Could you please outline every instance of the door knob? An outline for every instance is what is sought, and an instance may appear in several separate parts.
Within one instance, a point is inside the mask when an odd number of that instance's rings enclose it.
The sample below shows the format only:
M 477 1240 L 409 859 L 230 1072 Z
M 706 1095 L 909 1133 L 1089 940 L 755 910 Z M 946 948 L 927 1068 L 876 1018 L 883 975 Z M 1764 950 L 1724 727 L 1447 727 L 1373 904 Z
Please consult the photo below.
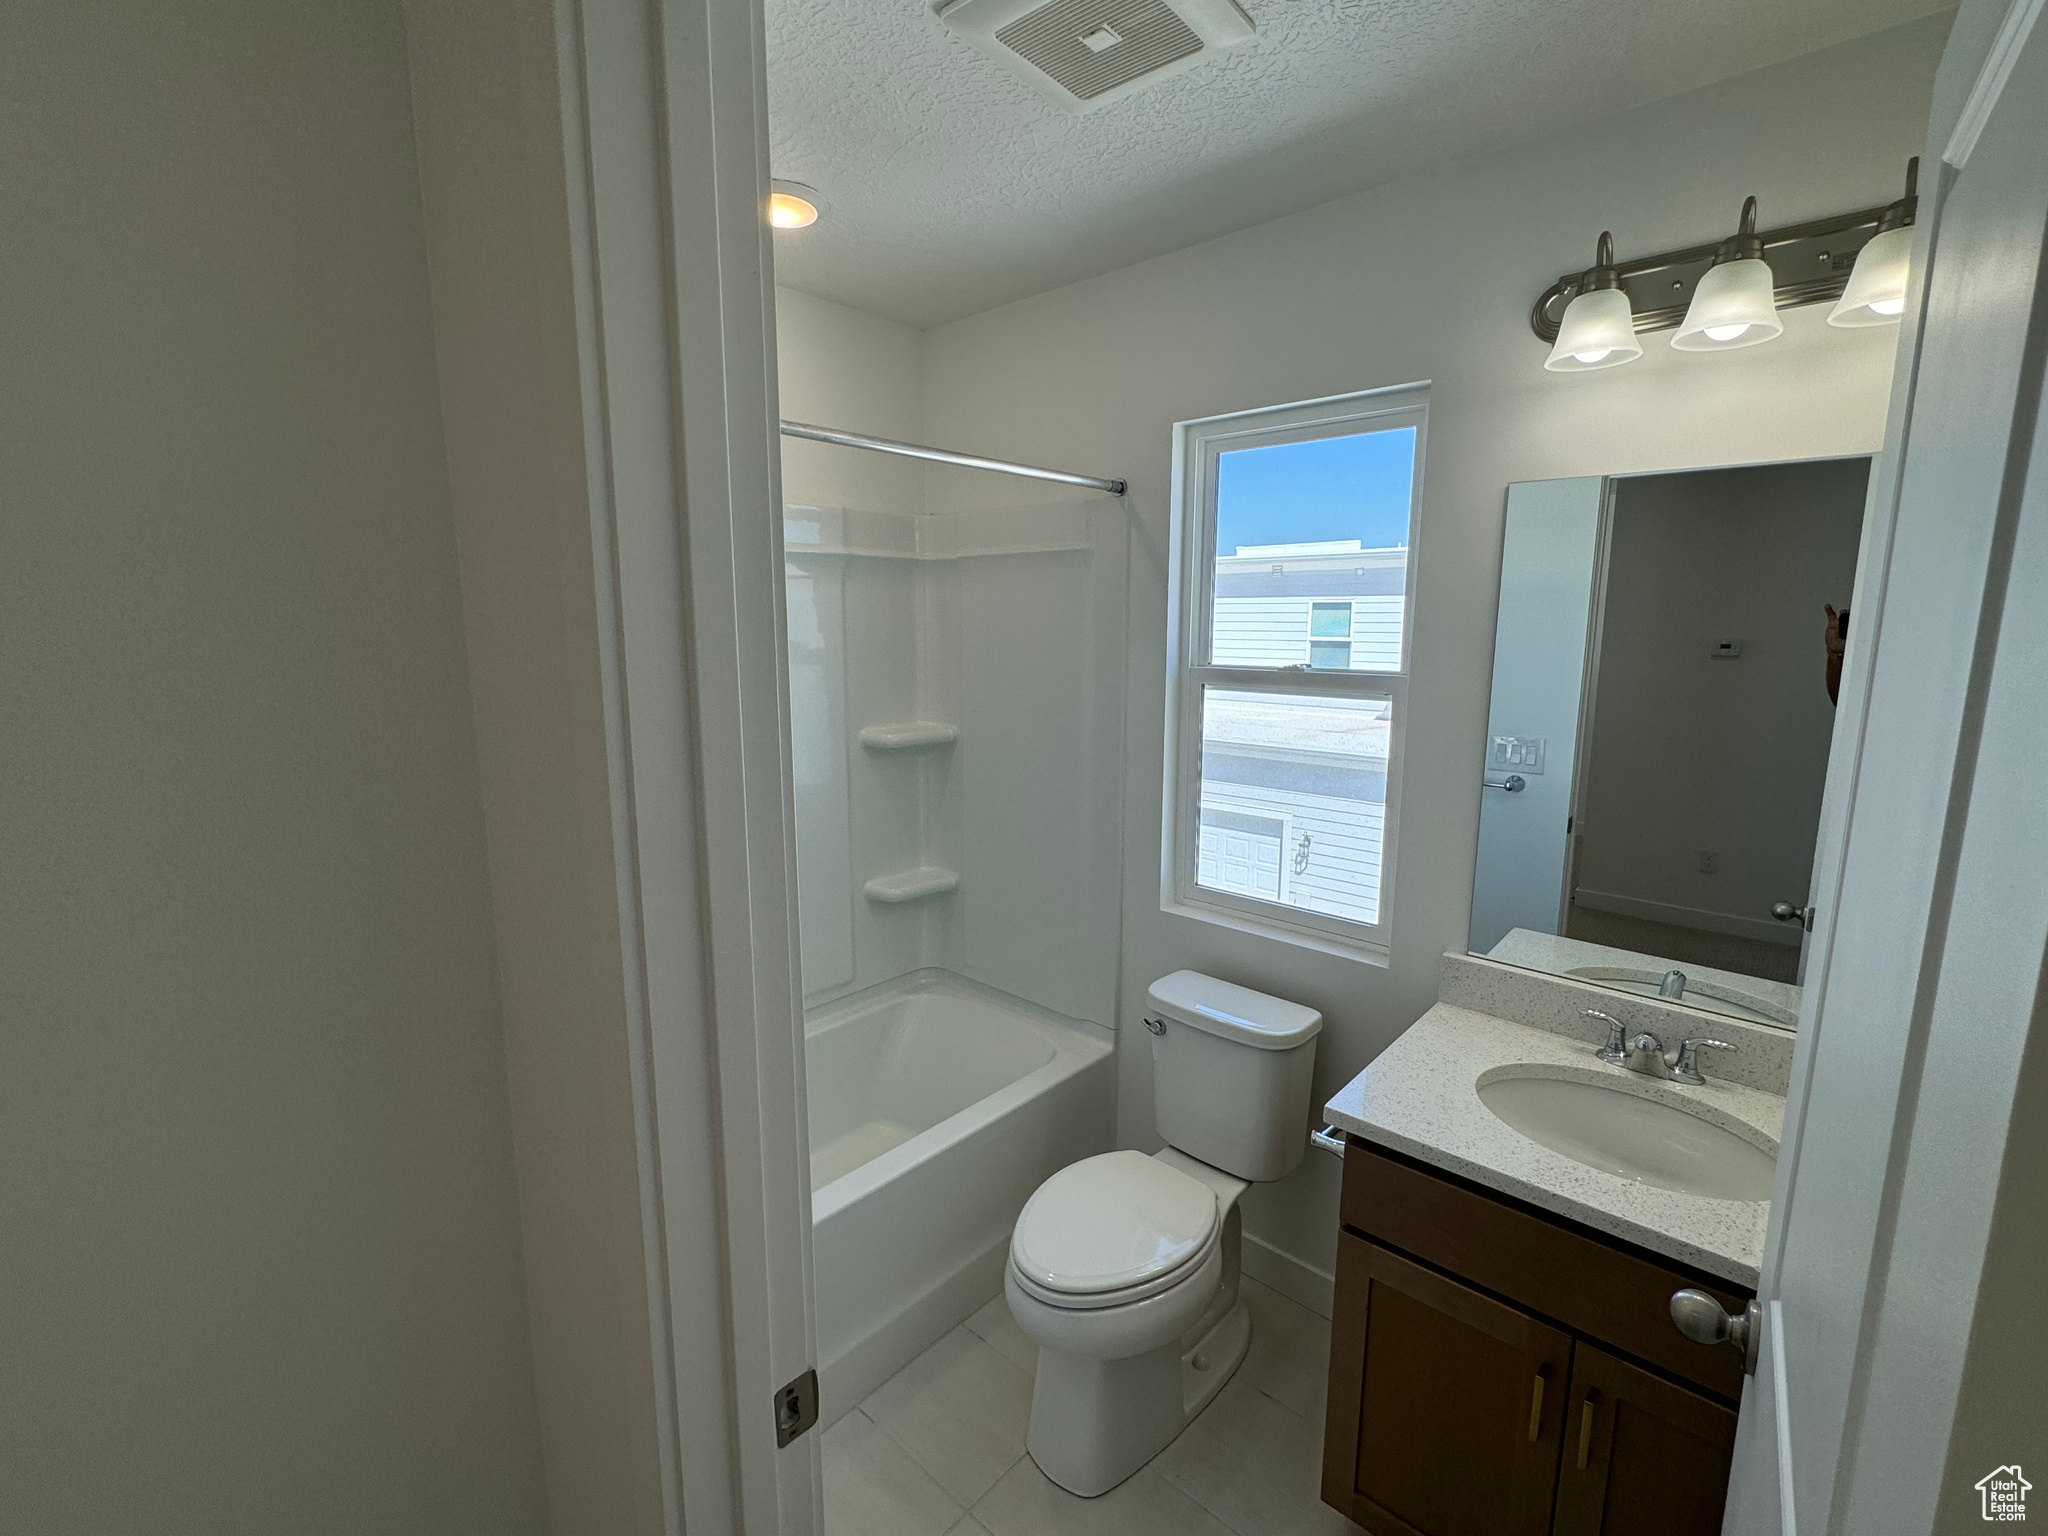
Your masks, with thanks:
M 1769 913 L 1777 921 L 1798 923 L 1803 929 L 1812 930 L 1815 909 L 1809 906 L 1801 906 L 1785 901 L 1780 901 L 1773 904 Z
M 1669 1310 L 1673 1324 L 1683 1336 L 1704 1346 L 1728 1342 L 1743 1353 L 1745 1373 L 1754 1374 L 1760 1340 L 1761 1308 L 1753 1298 L 1740 1313 L 1727 1313 L 1713 1296 L 1697 1288 L 1684 1288 L 1671 1295 Z

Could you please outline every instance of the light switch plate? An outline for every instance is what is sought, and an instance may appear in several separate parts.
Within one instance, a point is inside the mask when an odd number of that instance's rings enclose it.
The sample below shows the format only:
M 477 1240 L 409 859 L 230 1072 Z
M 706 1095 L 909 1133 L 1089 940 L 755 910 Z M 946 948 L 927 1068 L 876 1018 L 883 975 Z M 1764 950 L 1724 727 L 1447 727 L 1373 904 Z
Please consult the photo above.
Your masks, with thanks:
M 1492 735 L 1489 739 L 1487 766 L 1489 770 L 1511 771 L 1527 775 L 1543 775 L 1546 738 L 1499 735 Z

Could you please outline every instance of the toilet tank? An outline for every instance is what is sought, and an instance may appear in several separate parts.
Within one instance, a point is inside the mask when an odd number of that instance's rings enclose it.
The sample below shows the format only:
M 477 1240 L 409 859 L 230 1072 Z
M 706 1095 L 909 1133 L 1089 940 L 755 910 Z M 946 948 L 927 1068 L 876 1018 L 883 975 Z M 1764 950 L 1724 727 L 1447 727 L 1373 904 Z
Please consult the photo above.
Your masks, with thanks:
M 1168 1144 L 1205 1163 L 1249 1181 L 1275 1181 L 1295 1169 L 1306 1150 L 1315 1045 L 1323 1021 L 1319 1011 L 1185 969 L 1157 980 L 1149 989 L 1145 1025 L 1151 1035 L 1156 1126 Z

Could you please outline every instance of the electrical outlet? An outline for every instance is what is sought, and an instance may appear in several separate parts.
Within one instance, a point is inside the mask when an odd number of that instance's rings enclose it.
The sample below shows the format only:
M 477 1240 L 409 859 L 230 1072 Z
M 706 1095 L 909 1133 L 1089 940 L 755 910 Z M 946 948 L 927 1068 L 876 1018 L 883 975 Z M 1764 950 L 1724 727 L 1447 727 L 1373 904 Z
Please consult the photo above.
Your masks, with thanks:
M 1697 867 L 1699 873 L 1711 875 L 1718 873 L 1718 853 L 1713 850 L 1700 850 Z

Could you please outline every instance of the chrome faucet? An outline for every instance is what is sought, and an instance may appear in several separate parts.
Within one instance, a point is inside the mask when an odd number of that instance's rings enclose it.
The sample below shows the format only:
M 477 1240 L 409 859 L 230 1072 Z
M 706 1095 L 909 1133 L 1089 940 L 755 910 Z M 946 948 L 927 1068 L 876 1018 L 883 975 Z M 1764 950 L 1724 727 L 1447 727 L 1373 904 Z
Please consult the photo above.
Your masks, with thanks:
M 1629 1070 L 1671 1081 L 1702 1086 L 1707 1080 L 1698 1068 L 1697 1052 L 1702 1048 L 1732 1050 L 1733 1046 L 1717 1039 L 1698 1037 L 1686 1039 L 1674 1050 L 1667 1050 L 1657 1036 L 1644 1032 L 1636 1035 L 1630 1042 L 1623 1065 Z
M 1610 1029 L 1609 1040 L 1595 1052 L 1600 1059 L 1610 1064 L 1649 1076 L 1690 1085 L 1703 1085 L 1707 1080 L 1699 1070 L 1698 1053 L 1701 1049 L 1732 1050 L 1730 1043 L 1708 1037 L 1687 1038 L 1676 1049 L 1667 1050 L 1657 1036 L 1641 1031 L 1631 1039 L 1621 1021 L 1599 1010 L 1585 1009 L 1581 1016 L 1604 1022 Z
M 1584 1009 L 1581 1016 L 1607 1024 L 1610 1031 L 1607 1043 L 1596 1051 L 1596 1056 L 1614 1066 L 1626 1066 L 1627 1054 L 1626 1048 L 1627 1034 L 1625 1026 L 1611 1015 L 1596 1009 Z
M 1673 1000 L 1682 1000 L 1685 993 L 1687 978 L 1683 972 L 1674 968 L 1666 972 L 1660 982 L 1657 995 L 1661 998 Z
M 1670 1076 L 1672 1080 L 1692 1085 L 1703 1085 L 1707 1080 L 1698 1067 L 1698 1051 L 1703 1048 L 1727 1051 L 1735 1049 L 1730 1043 L 1707 1037 L 1694 1037 L 1682 1042 L 1675 1062 L 1670 1063 Z

